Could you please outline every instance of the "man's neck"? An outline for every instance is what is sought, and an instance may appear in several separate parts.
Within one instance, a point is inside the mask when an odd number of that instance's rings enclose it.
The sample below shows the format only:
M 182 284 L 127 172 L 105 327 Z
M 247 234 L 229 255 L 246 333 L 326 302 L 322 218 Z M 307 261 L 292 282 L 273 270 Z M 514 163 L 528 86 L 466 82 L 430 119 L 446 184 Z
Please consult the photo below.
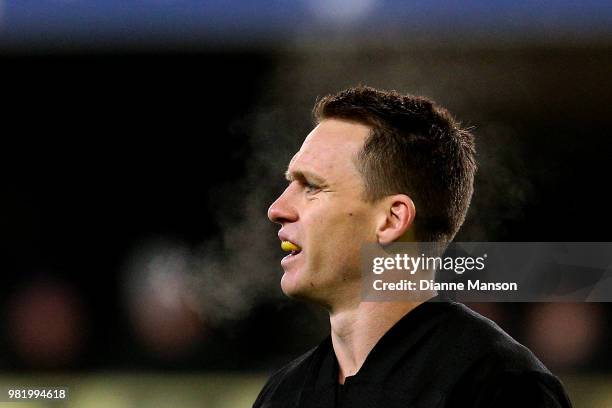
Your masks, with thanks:
M 331 335 L 333 348 L 339 364 L 339 383 L 344 384 L 345 378 L 356 374 L 362 366 L 370 352 L 387 331 L 404 316 L 423 302 L 361 302 L 350 306 L 338 310 L 330 312 Z

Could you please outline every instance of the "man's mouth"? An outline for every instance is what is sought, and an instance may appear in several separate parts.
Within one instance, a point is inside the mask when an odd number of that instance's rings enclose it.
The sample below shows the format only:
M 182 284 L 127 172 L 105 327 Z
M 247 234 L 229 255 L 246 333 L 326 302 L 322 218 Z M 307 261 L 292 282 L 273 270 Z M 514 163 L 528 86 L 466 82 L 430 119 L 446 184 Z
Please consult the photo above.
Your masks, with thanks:
M 293 256 L 299 254 L 302 250 L 299 246 L 289 241 L 282 241 L 281 244 L 281 249 L 282 249 L 286 252 L 290 252 L 290 256 Z

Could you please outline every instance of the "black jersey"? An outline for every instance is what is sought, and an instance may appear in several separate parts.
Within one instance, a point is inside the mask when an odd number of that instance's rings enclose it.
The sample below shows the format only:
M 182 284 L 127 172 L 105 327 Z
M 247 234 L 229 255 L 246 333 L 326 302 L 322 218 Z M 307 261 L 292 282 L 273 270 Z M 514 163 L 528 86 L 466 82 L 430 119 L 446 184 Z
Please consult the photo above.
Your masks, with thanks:
M 420 305 L 405 315 L 382 337 L 371 351 L 357 374 L 347 377 L 343 386 L 338 383 L 338 365 L 329 336 L 318 346 L 285 366 L 271 377 L 254 403 L 254 408 L 330 408 L 334 407 L 367 408 L 502 407 L 572 407 L 559 380 L 526 348 L 514 340 L 493 322 L 461 304 L 435 298 Z

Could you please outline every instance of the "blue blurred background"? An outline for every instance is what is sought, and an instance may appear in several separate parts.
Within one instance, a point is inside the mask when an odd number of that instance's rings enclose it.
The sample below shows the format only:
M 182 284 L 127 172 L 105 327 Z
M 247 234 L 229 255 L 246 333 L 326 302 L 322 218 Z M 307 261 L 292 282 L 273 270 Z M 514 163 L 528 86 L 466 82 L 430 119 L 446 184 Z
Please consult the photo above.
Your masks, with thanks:
M 510 37 L 523 40 L 535 38 L 588 38 L 608 35 L 612 19 L 612 6 L 610 2 L 598 0 L 576 1 L 561 0 L 541 2 L 522 0 L 483 1 L 450 1 L 346 0 L 250 1 L 229 0 L 219 1 L 168 0 L 111 0 L 105 1 L 83 0 L 3 0 L 2 27 L 7 39 L 18 43 L 43 41 L 48 44 L 63 38 L 92 44 L 137 42 L 202 41 L 249 43 L 273 42 L 280 43 L 292 38 L 306 37 L 326 31 L 335 32 L 351 30 L 359 36 L 382 35 L 393 37 L 407 35 L 429 38 L 443 34 L 450 37 L 473 35 L 505 41 Z
M 327 333 L 328 321 L 322 310 L 283 298 L 279 285 L 281 271 L 276 229 L 266 218 L 266 209 L 284 187 L 283 170 L 311 127 L 310 110 L 317 97 L 359 84 L 429 96 L 451 110 L 477 137 L 480 165 L 473 204 L 458 241 L 609 241 L 612 228 L 607 198 L 612 152 L 612 6 L 609 2 L 445 1 L 411 2 L 366 0 L 254 1 L 196 1 L 164 0 L 114 1 L 60 0 L 0 1 L 0 85 L 2 127 L 0 225 L 0 384 L 70 385 L 72 394 L 68 407 L 249 407 L 268 374 L 319 342 Z M 490 304 L 471 304 L 533 350 L 564 381 L 577 407 L 612 406 L 611 304 Z

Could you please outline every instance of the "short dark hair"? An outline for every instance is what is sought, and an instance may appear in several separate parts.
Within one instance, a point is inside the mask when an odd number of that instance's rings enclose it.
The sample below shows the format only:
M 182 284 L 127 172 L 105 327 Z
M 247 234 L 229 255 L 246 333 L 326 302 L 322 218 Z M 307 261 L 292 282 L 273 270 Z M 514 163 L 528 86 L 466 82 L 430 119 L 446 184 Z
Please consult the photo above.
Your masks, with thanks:
M 415 234 L 417 240 L 423 242 L 450 242 L 464 221 L 473 192 L 473 182 L 476 169 L 474 138 L 470 132 L 461 128 L 448 111 L 427 98 L 400 94 L 395 91 L 383 91 L 361 85 L 319 99 L 312 110 L 316 124 L 326 119 L 340 119 L 360 123 L 371 127 L 371 132 L 357 158 L 357 165 L 364 179 L 365 189 L 365 200 L 372 202 L 392 194 L 406 194 L 414 201 L 416 209 Z

